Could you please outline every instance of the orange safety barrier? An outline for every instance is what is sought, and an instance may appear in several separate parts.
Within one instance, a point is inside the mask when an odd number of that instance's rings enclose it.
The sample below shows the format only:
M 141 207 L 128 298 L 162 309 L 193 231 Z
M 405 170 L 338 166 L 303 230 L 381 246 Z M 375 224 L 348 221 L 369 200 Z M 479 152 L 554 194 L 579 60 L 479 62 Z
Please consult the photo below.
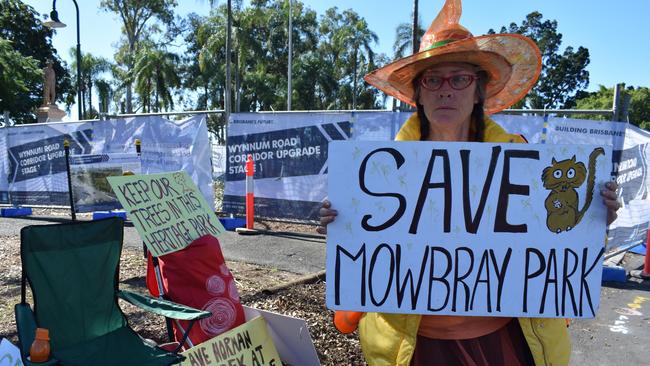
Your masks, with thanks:
M 644 267 L 642 274 L 643 278 L 650 278 L 650 231 L 649 229 L 646 245 L 646 251 Z
M 246 228 L 252 231 L 254 224 L 254 185 L 253 181 L 254 175 L 254 164 L 252 155 L 249 154 L 247 158 L 245 169 L 246 173 Z

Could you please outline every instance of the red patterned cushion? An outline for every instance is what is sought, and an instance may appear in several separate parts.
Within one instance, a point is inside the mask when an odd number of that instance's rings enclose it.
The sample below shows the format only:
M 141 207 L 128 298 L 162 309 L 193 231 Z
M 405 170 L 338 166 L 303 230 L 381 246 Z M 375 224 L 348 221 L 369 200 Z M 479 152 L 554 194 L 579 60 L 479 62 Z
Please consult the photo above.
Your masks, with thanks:
M 170 300 L 182 304 L 199 309 L 210 311 L 213 316 L 197 321 L 193 326 L 190 333 L 191 342 L 195 345 L 203 342 L 244 323 L 245 319 L 244 311 L 239 299 L 238 291 L 233 277 L 226 265 L 218 240 L 209 234 L 195 240 L 185 249 L 164 255 L 158 258 L 165 293 Z M 158 297 L 158 288 L 151 258 L 149 254 L 147 274 L 147 285 L 152 296 Z M 174 336 L 177 341 L 182 340 L 182 332 L 174 325 Z M 189 322 L 185 321 L 180 321 L 182 328 L 187 329 Z

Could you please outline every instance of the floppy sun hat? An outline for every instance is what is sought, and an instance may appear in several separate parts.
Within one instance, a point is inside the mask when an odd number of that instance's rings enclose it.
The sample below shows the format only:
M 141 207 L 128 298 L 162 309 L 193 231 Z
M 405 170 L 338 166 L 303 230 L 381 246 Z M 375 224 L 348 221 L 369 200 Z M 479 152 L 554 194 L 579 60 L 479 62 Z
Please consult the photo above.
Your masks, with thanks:
M 531 39 L 517 34 L 497 34 L 475 37 L 465 28 L 458 23 L 462 12 L 461 0 L 446 0 L 442 9 L 422 38 L 419 52 L 391 63 L 366 75 L 365 81 L 386 93 L 415 107 L 413 80 L 424 71 L 438 64 L 453 62 L 474 64 L 489 75 L 484 106 L 485 113 L 493 114 L 509 107 L 524 97 L 536 82 L 541 71 L 541 57 L 539 49 Z

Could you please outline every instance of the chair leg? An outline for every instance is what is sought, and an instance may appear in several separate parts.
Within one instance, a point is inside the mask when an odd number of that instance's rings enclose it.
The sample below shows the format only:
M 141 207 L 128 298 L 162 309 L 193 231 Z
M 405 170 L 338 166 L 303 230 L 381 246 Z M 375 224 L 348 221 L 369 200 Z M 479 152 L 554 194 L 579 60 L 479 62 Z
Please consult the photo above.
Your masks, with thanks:
M 189 341 L 189 334 L 196 320 L 191 320 L 188 326 L 187 330 L 184 331 L 184 334 L 182 339 L 177 349 L 172 352 L 176 353 L 181 350 L 186 341 L 187 341 L 191 348 L 192 347 L 194 346 Z
M 167 331 L 169 340 L 172 341 L 174 340 L 173 327 L 172 323 L 172 319 L 168 318 L 165 318 L 166 322 Z

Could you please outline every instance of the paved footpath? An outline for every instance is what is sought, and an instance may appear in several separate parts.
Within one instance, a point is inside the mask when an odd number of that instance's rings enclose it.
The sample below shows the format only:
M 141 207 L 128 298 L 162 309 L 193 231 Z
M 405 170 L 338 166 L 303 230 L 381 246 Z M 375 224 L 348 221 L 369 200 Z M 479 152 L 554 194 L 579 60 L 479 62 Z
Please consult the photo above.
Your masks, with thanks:
M 220 239 L 223 253 L 227 260 L 239 261 L 261 265 L 301 274 L 307 274 L 322 271 L 325 267 L 325 240 L 321 238 L 309 238 L 287 235 L 252 235 L 246 236 L 237 234 L 233 232 L 226 232 Z M 18 236 L 22 227 L 29 225 L 35 225 L 50 224 L 58 222 L 70 222 L 69 218 L 55 218 L 33 217 L 31 218 L 0 218 L 0 238 L 4 236 Z M 124 246 L 142 248 L 142 242 L 133 226 L 127 223 L 124 232 Z
M 570 327 L 573 345 L 571 365 L 607 366 L 612 365 L 621 366 L 650 365 L 650 281 L 640 282 L 630 280 L 624 284 L 604 284 L 601 293 L 600 307 L 596 319 L 575 320 Z M 306 274 L 323 270 L 325 265 L 325 243 L 324 239 L 284 235 L 267 235 L 245 236 L 227 232 L 221 239 L 223 253 L 227 260 L 241 261 L 297 273 Z M 0 218 L 0 248 L 3 237 L 18 236 L 23 225 L 50 224 L 56 222 L 49 218 L 12 219 Z M 142 244 L 133 226 L 125 226 L 125 246 L 141 248 Z M 627 262 L 626 269 L 637 269 L 642 263 L 642 257 L 638 256 Z M 64 218 L 59 221 L 70 221 Z

